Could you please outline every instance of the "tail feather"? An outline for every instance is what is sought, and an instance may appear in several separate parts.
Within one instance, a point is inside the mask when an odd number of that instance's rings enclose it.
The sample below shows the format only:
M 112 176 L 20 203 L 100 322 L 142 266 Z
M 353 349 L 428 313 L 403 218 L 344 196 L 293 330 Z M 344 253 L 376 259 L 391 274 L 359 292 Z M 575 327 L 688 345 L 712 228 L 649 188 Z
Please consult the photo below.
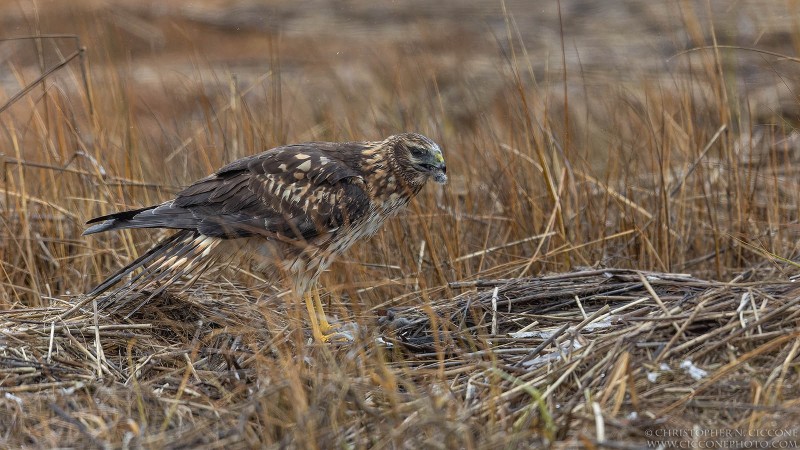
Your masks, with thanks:
M 195 283 L 203 272 L 208 268 L 213 260 L 213 258 L 210 258 L 201 262 L 193 261 L 191 262 L 190 266 L 185 269 L 174 272 L 170 278 L 164 282 L 156 289 L 139 302 L 139 304 L 130 311 L 125 317 L 125 320 L 134 314 L 151 299 L 159 295 L 177 280 L 191 273 L 195 273 L 184 285 L 181 291 L 185 290 Z M 122 305 L 115 307 L 114 311 L 118 310 Z M 159 279 L 163 278 L 162 275 Z
M 173 201 L 134 210 L 120 212 L 94 218 L 86 223 L 91 226 L 81 234 L 86 235 L 112 230 L 135 228 L 161 228 L 184 229 L 196 229 L 201 221 L 192 211 L 179 207 L 173 207 Z
M 82 235 L 87 235 L 101 232 L 113 229 L 126 228 L 121 225 L 129 221 L 139 214 L 156 208 L 156 206 L 151 206 L 143 208 L 115 213 L 97 217 L 87 221 L 87 225 L 92 225 L 83 232 Z
M 102 216 L 96 217 L 88 221 L 87 220 L 87 224 L 92 224 L 105 221 L 117 219 L 123 220 L 127 220 L 131 219 L 140 213 L 146 211 L 151 210 L 157 207 L 159 205 L 155 205 L 142 208 L 114 213 Z
M 176 248 L 175 244 L 183 238 L 185 233 L 179 232 L 161 241 L 145 253 L 127 265 L 108 277 L 101 283 L 86 294 L 91 297 L 96 297 L 102 294 L 115 285 L 123 278 L 137 269 L 141 267 L 146 267 L 165 254 Z M 136 280 L 132 279 L 129 283 Z
M 181 230 L 160 242 L 147 252 L 109 277 L 89 292 L 80 303 L 59 317 L 63 319 L 93 300 L 98 299 L 98 307 L 104 309 L 114 304 L 113 310 L 117 310 L 125 305 L 135 292 L 148 292 L 147 298 L 135 309 L 159 294 L 171 284 L 186 275 L 208 267 L 217 257 L 212 251 L 221 241 L 221 239 L 206 236 L 191 230 Z M 111 289 L 131 274 L 131 278 L 121 286 L 113 290 Z
M 145 299 L 133 310 L 128 315 L 135 313 L 146 302 L 162 293 L 165 289 L 186 275 L 195 272 L 199 266 L 212 263 L 217 257 L 210 254 L 210 250 L 219 243 L 219 239 L 207 237 L 195 232 L 186 232 L 187 236 L 171 244 L 156 256 L 155 260 L 143 266 L 141 271 L 130 279 L 127 283 L 108 296 L 103 299 L 103 308 L 107 307 L 113 303 L 114 307 L 112 311 L 116 311 L 123 307 L 134 292 L 149 292 Z M 189 286 L 185 284 L 184 289 Z

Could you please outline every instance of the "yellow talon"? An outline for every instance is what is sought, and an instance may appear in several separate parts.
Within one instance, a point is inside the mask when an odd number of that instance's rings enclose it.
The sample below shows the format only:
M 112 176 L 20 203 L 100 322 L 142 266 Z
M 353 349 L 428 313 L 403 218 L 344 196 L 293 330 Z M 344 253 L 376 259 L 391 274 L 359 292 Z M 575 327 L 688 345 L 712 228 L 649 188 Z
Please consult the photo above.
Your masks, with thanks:
M 332 333 L 337 327 L 330 324 L 327 320 L 321 300 L 319 295 L 319 291 L 315 288 L 311 293 L 305 293 L 304 299 L 310 319 L 312 330 L 312 335 L 316 341 L 326 343 L 337 339 L 336 333 Z
M 320 297 L 318 289 L 314 289 L 312 293 L 314 300 L 315 305 L 319 320 L 320 327 L 321 333 L 327 333 L 337 327 L 330 324 L 327 320 L 322 303 Z

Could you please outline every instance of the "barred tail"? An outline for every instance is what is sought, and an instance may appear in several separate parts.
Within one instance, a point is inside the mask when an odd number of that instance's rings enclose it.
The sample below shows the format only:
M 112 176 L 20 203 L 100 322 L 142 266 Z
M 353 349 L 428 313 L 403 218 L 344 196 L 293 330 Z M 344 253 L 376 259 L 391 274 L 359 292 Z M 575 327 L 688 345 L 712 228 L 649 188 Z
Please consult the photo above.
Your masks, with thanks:
M 217 257 L 211 252 L 222 240 L 218 238 L 209 237 L 192 230 L 181 230 L 160 242 L 147 252 L 109 277 L 89 292 L 79 304 L 59 316 L 62 319 L 70 315 L 94 299 L 99 299 L 99 308 L 106 308 L 114 304 L 114 311 L 123 306 L 133 297 L 141 298 L 134 293 L 144 293 L 145 297 L 141 302 L 128 316 L 132 314 L 148 301 L 161 293 L 171 284 L 186 274 L 201 274 Z M 133 275 L 125 284 L 100 298 L 104 294 L 129 275 Z

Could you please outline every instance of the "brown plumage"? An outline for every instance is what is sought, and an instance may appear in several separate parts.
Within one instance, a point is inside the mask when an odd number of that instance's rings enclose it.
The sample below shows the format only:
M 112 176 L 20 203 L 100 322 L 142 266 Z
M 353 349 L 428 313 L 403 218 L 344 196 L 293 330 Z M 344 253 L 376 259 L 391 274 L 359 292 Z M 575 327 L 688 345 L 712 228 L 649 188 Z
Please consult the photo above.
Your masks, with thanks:
M 201 272 L 224 256 L 237 251 L 257 256 L 264 271 L 272 276 L 281 275 L 298 296 L 304 295 L 333 260 L 358 240 L 373 235 L 386 219 L 408 203 L 430 178 L 439 183 L 446 183 L 446 167 L 439 145 L 418 133 L 405 133 L 391 136 L 383 141 L 334 143 L 314 142 L 283 146 L 232 162 L 211 175 L 196 182 L 179 193 L 176 198 L 159 205 L 107 215 L 90 220 L 84 235 L 125 228 L 171 228 L 179 231 L 160 242 L 145 254 L 107 279 L 88 294 L 88 298 L 96 298 L 139 269 L 123 286 L 104 298 L 107 305 L 134 291 L 148 290 L 152 298 L 180 277 Z M 306 297 L 315 337 L 326 340 L 316 325 L 309 297 Z M 317 315 L 323 314 L 317 297 Z M 330 328 L 322 315 L 323 328 Z

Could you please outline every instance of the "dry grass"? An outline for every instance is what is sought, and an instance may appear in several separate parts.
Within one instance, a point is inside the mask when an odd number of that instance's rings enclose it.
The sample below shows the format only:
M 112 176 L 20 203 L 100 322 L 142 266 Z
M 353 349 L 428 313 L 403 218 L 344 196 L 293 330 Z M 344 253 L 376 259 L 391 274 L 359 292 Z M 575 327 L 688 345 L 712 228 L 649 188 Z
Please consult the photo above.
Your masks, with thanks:
M 507 6 L 472 2 L 399 11 L 354 1 L 349 11 L 296 10 L 280 1 L 263 11 L 258 4 L 147 7 L 125 1 L 113 8 L 88 2 L 38 9 L 2 3 L 5 25 L 29 23 L 28 31 L 80 33 L 81 44 L 67 37 L 3 42 L 0 126 L 0 237 L 0 447 L 424 447 L 643 446 L 656 429 L 796 430 L 799 417 L 800 292 L 792 282 L 800 243 L 800 149 L 795 78 L 798 61 L 724 45 L 793 55 L 799 38 L 782 3 L 762 2 L 737 11 L 683 1 L 676 7 L 620 2 L 613 9 L 564 9 L 560 29 L 556 8 L 533 12 L 512 0 Z M 71 320 L 51 322 L 84 291 L 153 243 L 157 233 L 127 232 L 87 239 L 79 237 L 85 220 L 108 211 L 154 203 L 226 161 L 286 142 L 379 138 L 400 130 L 422 131 L 444 147 L 452 182 L 442 189 L 431 187 L 381 234 L 352 251 L 321 280 L 330 313 L 358 327 L 355 342 L 325 346 L 309 344 L 302 310 L 263 284 L 255 274 L 223 268 L 186 293 L 164 295 L 127 318 L 87 310 Z M 642 46 L 631 44 L 617 29 L 640 33 Z M 334 34 L 320 24 L 336 23 Z
M 61 441 L 80 447 L 110 443 L 162 447 L 245 447 L 289 443 L 302 447 L 510 447 L 578 440 L 590 445 L 644 441 L 646 430 L 728 427 L 732 429 L 788 429 L 800 419 L 796 360 L 800 342 L 796 324 L 800 314 L 800 291 L 794 283 L 739 280 L 729 283 L 703 281 L 686 275 L 609 269 L 509 280 L 482 280 L 452 285 L 469 292 L 425 306 L 389 311 L 378 323 L 359 321 L 364 328 L 353 344 L 308 346 L 283 304 L 259 305 L 252 298 L 223 289 L 150 303 L 123 324 L 89 314 L 65 324 L 39 324 L 63 309 L 15 310 L 3 315 L 10 344 L 2 356 L 7 426 L 17 445 L 58 446 Z M 695 380 L 685 366 L 690 363 L 709 373 Z

